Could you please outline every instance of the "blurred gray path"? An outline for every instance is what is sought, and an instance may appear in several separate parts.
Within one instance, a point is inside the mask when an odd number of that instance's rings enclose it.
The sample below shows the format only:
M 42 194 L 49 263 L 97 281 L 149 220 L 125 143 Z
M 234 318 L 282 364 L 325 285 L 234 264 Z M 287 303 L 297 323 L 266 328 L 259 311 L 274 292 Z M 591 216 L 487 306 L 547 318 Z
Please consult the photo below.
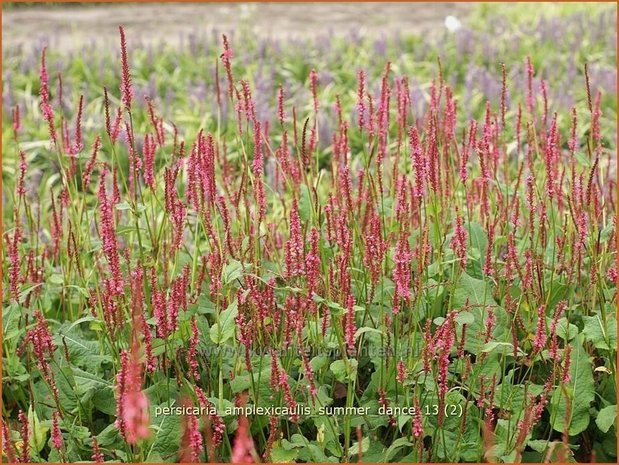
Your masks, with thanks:
M 132 4 L 37 6 L 3 9 L 3 46 L 5 50 L 21 45 L 26 47 L 44 38 L 56 50 L 71 50 L 94 40 L 98 42 L 117 42 L 119 24 L 123 25 L 129 37 L 138 38 L 147 43 L 164 40 L 169 43 L 178 43 L 182 35 L 209 30 L 216 26 L 219 31 L 231 30 L 245 27 L 263 36 L 286 37 L 309 37 L 330 31 L 345 34 L 355 30 L 362 34 L 378 35 L 392 31 L 429 32 L 437 28 L 443 28 L 446 15 L 454 15 L 462 19 L 471 8 L 468 4 L 456 3 L 377 3 L 306 3 L 302 4 L 262 3 L 232 4 L 216 3 Z

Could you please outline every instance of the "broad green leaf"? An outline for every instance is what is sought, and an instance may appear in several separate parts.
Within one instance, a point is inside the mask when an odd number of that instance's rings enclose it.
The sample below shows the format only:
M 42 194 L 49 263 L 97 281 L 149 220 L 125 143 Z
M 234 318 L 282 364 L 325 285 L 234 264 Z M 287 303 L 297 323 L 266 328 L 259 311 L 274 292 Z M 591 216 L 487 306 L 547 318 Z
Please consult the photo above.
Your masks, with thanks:
M 310 192 L 308 186 L 303 183 L 300 188 L 300 194 L 298 204 L 298 210 L 299 216 L 302 222 L 308 222 L 311 218 L 312 208 Z
M 600 315 L 596 314 L 596 315 L 583 317 L 585 324 L 583 331 L 585 339 L 593 344 L 595 348 L 606 350 L 617 350 L 617 322 L 615 316 L 610 316 L 606 319 L 606 323 L 605 325 Z
M 458 312 L 458 314 L 455 318 L 455 321 L 463 325 L 465 324 L 470 325 L 474 323 L 475 319 L 474 315 L 469 311 L 465 310 Z
M 390 462 L 393 457 L 403 448 L 413 446 L 414 444 L 404 437 L 401 437 L 392 442 L 392 443 L 386 451 L 385 453 L 384 460 L 386 462 Z
M 615 424 L 617 417 L 617 405 L 610 405 L 600 410 L 596 419 L 596 423 L 598 427 L 603 433 L 607 433 L 611 427 Z
M 116 409 L 116 400 L 114 391 L 111 386 L 103 389 L 97 389 L 94 393 L 92 398 L 94 407 L 98 410 L 106 414 L 111 415 L 115 415 Z
M 580 335 L 572 341 L 571 363 L 570 367 L 571 379 L 569 383 L 557 386 L 552 395 L 548 409 L 551 415 L 551 425 L 556 431 L 563 432 L 567 421 L 569 435 L 574 436 L 585 430 L 589 424 L 590 419 L 589 408 L 595 394 L 591 360 L 583 347 L 583 337 Z
M 322 355 L 318 355 L 310 360 L 310 365 L 313 371 L 316 372 L 320 370 L 327 364 L 329 360 L 326 356 Z
M 64 284 L 64 278 L 63 274 L 55 273 L 53 274 L 47 278 L 47 282 L 58 285 L 60 285 Z
M 370 443 L 370 446 L 367 451 L 363 453 L 362 462 L 365 463 L 379 463 L 383 460 L 385 452 L 385 447 L 378 441 L 374 441 Z
M 497 305 L 492 296 L 492 288 L 483 280 L 474 278 L 464 272 L 463 272 L 457 280 L 456 288 L 452 300 L 452 307 L 456 309 L 459 308 L 464 307 L 468 300 L 468 304 L 472 306 L 495 306 Z
M 94 316 L 90 315 L 87 315 L 75 321 L 66 329 L 66 333 L 70 333 L 73 329 L 74 328 L 84 322 L 89 322 L 95 320 L 96 320 Z
M 79 397 L 74 387 L 75 383 L 71 367 L 66 366 L 61 368 L 54 368 L 54 376 L 58 390 L 59 401 L 65 410 L 72 413 L 75 412 L 78 406 Z
M 572 340 L 577 335 L 579 331 L 577 326 L 573 324 L 568 322 L 567 318 L 563 317 L 557 321 L 557 336 L 564 340 Z M 546 318 L 547 326 L 550 327 L 553 318 Z
M 15 304 L 11 304 L 2 310 L 2 340 L 7 341 L 16 337 L 20 335 L 20 330 L 18 324 L 20 315 L 19 306 Z
M 28 285 L 27 287 L 23 285 L 18 300 L 19 304 L 23 304 L 27 299 L 28 295 L 33 291 L 43 285 L 43 283 L 37 283 L 39 284 Z
M 78 368 L 73 367 L 72 370 L 73 376 L 80 390 L 84 391 L 88 389 L 93 389 L 108 388 L 113 385 L 111 381 L 101 378 Z
M 483 345 L 481 352 L 490 352 L 497 351 L 500 353 L 507 355 L 513 355 L 514 347 L 512 343 L 508 342 L 491 341 Z M 518 347 L 518 355 L 525 355 L 525 353 Z
M 286 450 L 285 448 L 276 446 L 271 451 L 270 459 L 271 463 L 290 463 L 295 462 L 298 455 L 298 449 L 294 449 Z
M 438 426 L 438 416 L 433 414 L 425 414 L 433 411 L 439 400 L 436 396 L 428 397 L 426 401 L 421 403 L 421 410 L 424 415 L 424 432 L 428 435 L 435 434 L 442 439 L 436 444 L 437 460 L 448 462 L 471 461 L 475 462 L 480 460 L 482 449 L 481 433 L 479 427 L 480 422 L 478 409 L 467 403 L 466 398 L 456 391 L 451 391 L 446 394 L 445 405 L 450 406 L 456 406 L 455 411 L 447 409 L 442 426 Z M 464 418 L 465 424 L 461 425 Z M 466 413 L 460 416 L 460 412 Z
M 227 285 L 243 276 L 243 267 L 242 263 L 234 259 L 230 259 L 228 264 L 226 266 L 223 271 L 222 278 L 222 282 L 224 286 Z
M 115 205 L 115 208 L 120 211 L 126 210 L 130 210 L 131 208 L 131 206 L 126 200 Z
M 362 443 L 357 442 L 353 443 L 353 445 L 349 448 L 348 455 L 350 457 L 354 455 L 358 455 L 360 451 L 363 453 L 367 452 L 370 446 L 370 438 L 368 437 L 364 437 L 361 442 Z
M 468 231 L 468 241 L 469 245 L 475 248 L 480 252 L 482 259 L 485 255 L 488 244 L 487 235 L 486 231 L 477 223 L 473 222 L 465 223 L 465 227 Z
M 486 336 L 486 323 L 489 317 L 489 310 L 484 307 L 474 307 L 470 311 L 474 318 L 474 322 L 467 324 L 464 348 L 466 351 L 477 355 L 484 348 Z M 491 308 L 494 314 L 495 324 L 487 349 L 495 349 L 500 345 L 504 346 L 499 353 L 505 352 L 507 356 L 514 352 L 511 343 L 511 327 L 508 313 L 501 307 L 495 306 Z M 503 350 L 510 347 L 511 346 L 511 350 Z
M 62 347 L 66 345 L 67 351 L 69 355 L 69 360 L 71 364 L 91 371 L 96 372 L 103 362 L 112 360 L 111 355 L 102 355 L 100 347 L 98 342 L 84 339 L 80 335 L 75 325 L 77 322 L 71 325 L 71 331 L 62 328 L 54 338 L 55 342 L 58 347 Z
M 537 452 L 542 453 L 548 448 L 548 442 L 545 438 L 540 440 L 528 440 L 527 445 Z
M 30 447 L 38 453 L 42 450 L 45 445 L 45 441 L 49 427 L 42 424 L 32 406 L 30 406 L 28 411 L 29 433 L 29 443 Z
M 403 427 L 411 421 L 412 417 L 411 415 L 407 415 L 401 414 L 403 415 L 398 415 L 397 420 L 398 431 L 402 432 Z
M 228 308 L 221 313 L 219 317 L 219 322 L 216 323 L 210 328 L 209 333 L 211 340 L 216 344 L 221 344 L 234 336 L 235 324 L 235 318 L 238 313 L 238 301 L 234 300 L 228 307 Z
M 330 366 L 330 368 L 334 375 L 337 380 L 343 383 L 353 380 L 356 376 L 357 368 L 358 363 L 356 359 L 349 359 L 347 363 L 343 360 L 338 360 L 333 362 Z
M 151 429 L 155 431 L 151 446 L 148 450 L 146 461 L 150 462 L 158 456 L 167 461 L 176 461 L 176 456 L 181 440 L 182 432 L 181 417 L 177 415 L 168 415 L 154 416 L 155 406 L 151 406 Z M 159 407 L 167 407 L 167 404 L 163 404 Z
M 369 327 L 360 327 L 355 333 L 355 339 L 357 339 L 361 334 L 369 332 L 372 332 L 380 334 L 382 333 L 381 331 L 375 328 Z
M 483 259 L 485 255 L 488 244 L 487 235 L 486 231 L 477 223 L 473 222 L 463 224 L 467 231 L 468 241 L 467 239 L 468 247 L 468 256 L 475 256 L 476 260 Z M 446 237 L 444 243 L 444 251 L 452 251 L 450 244 L 452 238 L 454 234 L 453 229 Z
M 459 309 L 468 304 L 469 308 L 464 316 L 468 322 L 470 318 L 466 313 L 472 313 L 474 322 L 468 323 L 465 342 L 465 350 L 474 354 L 478 354 L 484 343 L 485 323 L 488 317 L 488 308 L 493 310 L 496 321 L 492 336 L 494 340 L 501 342 L 507 342 L 511 341 L 509 315 L 493 300 L 491 286 L 483 280 L 474 278 L 463 271 L 458 279 L 454 293 L 451 299 L 451 305 L 453 309 Z
M 591 168 L 592 164 L 592 163 L 589 157 L 582 152 L 575 152 L 575 157 L 579 164 L 587 168 Z

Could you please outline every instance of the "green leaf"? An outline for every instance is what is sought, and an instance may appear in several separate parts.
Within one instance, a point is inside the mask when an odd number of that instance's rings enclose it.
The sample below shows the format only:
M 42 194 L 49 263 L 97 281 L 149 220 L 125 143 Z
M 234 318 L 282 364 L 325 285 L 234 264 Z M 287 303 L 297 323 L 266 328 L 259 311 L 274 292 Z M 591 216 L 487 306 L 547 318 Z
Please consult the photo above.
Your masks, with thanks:
M 300 195 L 298 203 L 298 211 L 300 219 L 304 222 L 310 221 L 312 209 L 310 193 L 309 189 L 307 185 L 303 184 L 300 188 Z
M 112 387 L 112 382 L 94 375 L 78 368 L 73 367 L 72 370 L 74 378 L 78 387 L 83 391 L 90 389 L 97 389 L 109 387 Z
M 598 427 L 603 433 L 607 433 L 613 424 L 615 424 L 617 417 L 617 405 L 610 405 L 600 410 L 596 419 L 596 423 Z
M 298 449 L 293 449 L 287 450 L 282 447 L 274 447 L 271 451 L 270 459 L 272 463 L 290 463 L 295 461 L 298 455 Z
M 365 463 L 379 463 L 383 460 L 385 449 L 381 443 L 377 441 L 372 441 L 367 451 L 363 453 L 362 462 Z
M 71 332 L 72 329 L 80 324 L 84 322 L 89 322 L 97 319 L 95 317 L 91 315 L 87 315 L 73 322 L 66 330 L 67 333 Z
M 577 326 L 573 324 L 568 322 L 567 318 L 563 317 L 557 321 L 557 336 L 564 340 L 572 340 L 577 335 L 579 331 Z M 553 318 L 548 318 L 546 319 L 548 327 L 550 327 Z
M 600 240 L 601 242 L 605 242 L 609 239 L 611 235 L 614 230 L 614 226 L 613 222 L 608 222 L 607 226 L 603 228 L 600 232 Z
M 79 322 L 75 322 L 71 327 L 71 331 L 64 329 L 59 330 L 54 339 L 57 346 L 62 347 L 66 345 L 67 350 L 71 364 L 89 370 L 96 371 L 100 367 L 103 362 L 112 360 L 111 355 L 101 355 L 99 342 L 82 339 L 74 326 Z
M 110 388 L 100 389 L 96 390 L 92 398 L 94 407 L 98 410 L 108 415 L 115 415 L 116 411 L 116 401 L 114 391 L 111 386 Z
M 368 332 L 372 332 L 380 334 L 382 334 L 383 333 L 379 330 L 375 328 L 369 327 L 360 327 L 355 333 L 355 339 L 356 339 L 362 334 Z
M 583 319 L 585 323 L 583 331 L 586 340 L 592 343 L 596 348 L 606 350 L 617 350 L 617 322 L 614 316 L 607 317 L 605 325 L 600 315 L 598 314 L 592 316 L 584 316 Z
M 72 413 L 75 412 L 78 406 L 78 402 L 79 398 L 74 388 L 75 382 L 72 372 L 71 367 L 65 366 L 66 367 L 59 368 L 53 367 L 54 375 L 58 392 L 59 401 L 65 410 Z
M 496 389 L 495 396 L 494 396 L 496 405 L 501 408 L 515 413 L 522 412 L 526 405 L 528 395 L 538 396 L 542 392 L 543 387 L 539 385 L 531 384 L 526 385 L 522 384 L 513 384 L 513 375 L 507 375 L 502 382 Z
M 349 448 L 348 455 L 350 457 L 354 455 L 358 455 L 361 449 L 361 453 L 366 453 L 370 446 L 370 438 L 368 437 L 364 437 L 361 442 L 362 443 L 356 442 Z
M 126 210 L 130 210 L 131 208 L 130 204 L 126 201 L 124 201 L 115 205 L 115 208 L 120 211 Z
M 392 458 L 396 455 L 399 450 L 405 447 L 413 446 L 414 444 L 404 437 L 400 437 L 394 441 L 390 446 L 385 453 L 384 462 L 390 462 Z
M 504 354 L 509 355 L 513 355 L 513 350 L 514 348 L 512 343 L 508 342 L 491 341 L 483 345 L 481 352 L 490 352 L 497 351 Z M 523 351 L 518 348 L 518 355 L 525 355 Z
M 55 273 L 48 277 L 47 282 L 58 285 L 60 285 L 64 284 L 64 276 L 61 274 Z
M 349 359 L 347 363 L 343 360 L 338 360 L 333 362 L 330 366 L 330 368 L 337 380 L 343 383 L 345 383 L 350 380 L 352 380 L 356 377 L 357 367 L 358 363 L 356 359 Z
M 38 453 L 42 450 L 45 445 L 45 441 L 49 427 L 42 424 L 32 406 L 30 406 L 28 411 L 29 433 L 29 443 L 30 447 Z
M 570 436 L 577 435 L 587 428 L 590 420 L 589 409 L 591 403 L 594 399 L 595 392 L 591 361 L 583 346 L 583 336 L 579 335 L 572 343 L 571 364 L 570 368 L 571 378 L 569 383 L 560 385 L 555 389 L 548 407 L 551 417 L 551 425 L 557 431 L 561 432 L 565 430 L 567 415 L 568 431 Z
M 587 168 L 591 168 L 592 164 L 590 158 L 582 152 L 575 152 L 575 157 L 579 164 Z
M 477 223 L 471 222 L 464 225 L 465 229 L 467 230 L 468 240 L 467 242 L 468 246 L 468 256 L 476 258 L 474 259 L 478 262 L 484 258 L 488 244 L 487 235 L 486 231 Z M 451 251 L 450 242 L 454 234 L 452 230 L 446 237 L 444 243 L 444 251 Z
M 452 301 L 453 308 L 460 308 L 465 306 L 468 300 L 469 305 L 476 306 L 498 306 L 492 296 L 492 289 L 485 281 L 471 277 L 468 273 L 463 272 L 458 280 Z
M 226 266 L 223 271 L 222 280 L 223 286 L 227 285 L 243 276 L 243 264 L 236 260 L 230 259 L 228 264 Z
M 199 314 L 212 314 L 216 313 L 216 306 L 209 298 L 207 294 L 203 294 L 198 300 L 197 304 L 195 306 L 195 311 Z
M 468 241 L 470 246 L 476 248 L 484 258 L 488 244 L 487 235 L 486 231 L 477 223 L 473 222 L 464 225 L 468 232 Z
M 470 312 L 473 316 L 473 322 L 467 324 L 466 335 L 464 346 L 464 350 L 473 354 L 478 354 L 484 347 L 485 342 L 486 322 L 489 316 L 489 312 L 485 305 L 471 308 Z M 506 348 L 508 343 L 511 345 L 510 317 L 502 307 L 494 306 L 491 308 L 494 314 L 496 322 L 492 334 L 492 340 L 486 349 L 490 350 L 504 344 Z M 511 351 L 504 351 L 508 355 L 513 352 L 513 345 Z M 503 353 L 504 349 L 499 352 Z
M 16 337 L 20 335 L 20 330 L 18 324 L 20 316 L 19 306 L 12 304 L 2 310 L 2 337 L 3 341 L 7 341 Z
M 469 311 L 464 310 L 457 313 L 459 314 L 455 317 L 455 321 L 460 324 L 464 325 L 465 324 L 470 325 L 474 323 L 475 319 L 473 314 Z
M 150 462 L 158 456 L 167 461 L 174 461 L 181 441 L 182 432 L 181 417 L 177 415 L 162 415 L 158 417 L 154 415 L 155 410 L 155 406 L 151 406 L 151 418 L 154 420 L 151 426 L 156 432 L 151 446 L 147 454 L 146 462 Z M 167 407 L 167 404 L 161 404 L 160 407 Z
M 106 427 L 102 432 L 97 435 L 97 441 L 99 445 L 105 447 L 110 445 L 117 441 L 120 437 L 119 431 L 117 427 L 112 423 Z
M 133 206 L 126 201 L 124 201 L 115 205 L 115 208 L 120 211 L 129 210 L 134 211 Z M 145 205 L 141 203 L 137 203 L 135 211 L 138 213 L 142 213 L 143 212 L 147 209 L 146 205 Z
M 527 443 L 528 446 L 535 451 L 541 453 L 545 452 L 548 447 L 548 441 L 545 439 L 542 439 L 538 440 L 529 440 Z
M 310 360 L 310 365 L 313 371 L 315 372 L 319 371 L 327 364 L 329 360 L 326 356 L 322 355 L 318 355 Z
M 219 321 L 210 328 L 209 333 L 211 340 L 216 344 L 221 344 L 234 336 L 235 325 L 234 322 L 238 312 L 238 301 L 236 300 L 229 305 L 227 309 L 220 314 Z
M 43 285 L 43 283 L 37 283 L 39 284 L 28 285 L 27 287 L 23 286 L 19 296 L 19 301 L 18 299 L 19 304 L 23 304 L 27 299 L 28 295 L 33 291 L 39 287 Z
M 412 417 L 411 415 L 406 415 L 402 414 L 397 416 L 397 424 L 399 432 L 402 432 L 403 427 L 411 421 Z

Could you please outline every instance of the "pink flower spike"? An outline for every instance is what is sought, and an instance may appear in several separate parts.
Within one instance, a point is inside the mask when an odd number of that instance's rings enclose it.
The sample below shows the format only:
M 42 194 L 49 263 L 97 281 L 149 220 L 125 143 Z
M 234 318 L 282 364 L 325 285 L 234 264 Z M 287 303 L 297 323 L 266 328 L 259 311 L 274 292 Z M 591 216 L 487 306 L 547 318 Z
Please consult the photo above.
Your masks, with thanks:
M 365 93 L 365 73 L 362 69 L 358 73 L 358 80 L 357 101 L 358 121 L 359 128 L 362 132 L 366 125 L 366 118 Z
M 413 421 L 413 433 L 414 437 L 418 439 L 423 436 L 422 414 L 420 405 L 419 404 L 418 399 L 415 399 L 415 413 Z
M 298 210 L 298 204 L 296 199 L 294 199 L 290 216 L 290 236 L 286 245 L 286 276 L 292 277 L 304 274 L 304 252 L 303 239 L 301 236 L 301 225 Z
M 545 312 L 545 306 L 543 305 L 538 308 L 538 316 L 537 327 L 533 344 L 533 348 L 535 352 L 539 352 L 545 347 L 547 339 L 546 331 Z
M 200 428 L 199 422 L 197 417 L 191 414 L 187 414 L 184 419 L 184 432 L 182 440 L 182 444 L 180 462 L 183 463 L 194 463 L 199 462 L 200 456 L 203 449 L 203 437 Z
M 352 295 L 348 295 L 346 302 L 346 309 L 344 317 L 344 328 L 346 345 L 348 350 L 349 354 L 353 354 L 356 346 L 355 341 L 355 334 L 357 330 L 355 320 L 355 308 L 354 310 L 355 300 Z
M 231 66 L 231 59 L 233 55 L 232 50 L 229 44 L 227 36 L 224 34 L 222 35 L 224 52 L 222 53 L 221 58 L 225 68 L 227 76 L 228 84 L 228 94 L 230 99 L 232 100 L 234 95 L 234 88 L 232 71 Z
M 103 463 L 105 460 L 104 455 L 100 450 L 98 443 L 98 442 L 95 436 L 93 436 L 92 439 L 92 460 L 97 463 Z
M 41 55 L 40 76 L 40 91 L 39 89 L 41 111 L 44 118 L 47 121 L 51 140 L 57 146 L 57 134 L 54 122 L 54 116 L 53 109 L 49 101 L 49 77 L 46 65 L 46 49 L 44 47 Z
M 409 134 L 411 154 L 412 164 L 414 171 L 414 180 L 415 180 L 413 192 L 414 197 L 419 199 L 423 196 L 426 184 L 427 184 L 428 168 L 427 163 L 421 143 L 417 128 L 414 125 L 410 127 Z
M 242 463 L 255 463 L 257 454 L 255 450 L 254 443 L 249 430 L 249 422 L 245 416 L 241 416 L 238 420 L 238 426 L 234 443 L 232 450 L 231 463 L 239 464 Z
M 315 114 L 318 110 L 319 105 L 318 102 L 317 91 L 318 81 L 318 77 L 317 73 L 315 69 L 312 69 L 310 73 L 310 81 L 311 89 L 313 100 L 313 106 Z
M 116 421 L 116 426 L 128 444 L 135 444 L 140 440 L 150 437 L 149 423 L 149 403 L 145 393 L 142 390 L 142 366 L 139 362 L 137 352 L 136 354 L 137 347 L 134 347 L 129 355 L 125 350 L 120 354 L 121 366 L 116 379 L 117 406 Z
M 280 123 L 283 127 L 285 114 L 284 113 L 284 91 L 282 86 L 280 86 L 278 90 L 278 117 Z
M 59 450 L 62 448 L 63 442 L 62 436 L 59 425 L 57 412 L 53 412 L 52 417 L 52 428 L 51 437 L 52 443 L 55 448 Z
M 406 369 L 404 361 L 401 358 L 397 363 L 397 373 L 396 377 L 397 381 L 401 384 L 403 384 L 406 378 Z
M 456 216 L 454 228 L 454 232 L 451 241 L 451 247 L 454 252 L 458 258 L 460 262 L 462 269 L 466 269 L 467 265 L 467 248 L 468 234 L 466 230 L 463 226 L 463 217 L 459 215 L 458 209 L 456 206 Z
M 144 178 L 145 183 L 153 190 L 155 189 L 154 166 L 155 162 L 155 158 L 156 144 L 154 139 L 152 135 L 147 134 L 144 138 L 143 150 L 143 154 Z
M 21 433 L 22 449 L 20 459 L 21 463 L 29 463 L 30 461 L 29 442 L 30 444 L 29 423 L 28 416 L 24 412 L 20 410 L 18 414 L 18 419 L 21 426 Z
M 89 159 L 83 172 L 82 173 L 82 182 L 84 189 L 87 189 L 90 183 L 91 176 L 95 165 L 98 152 L 101 146 L 101 139 L 98 134 L 93 145 L 90 159 Z
M 122 102 L 129 111 L 130 111 L 133 94 L 133 90 L 132 86 L 127 54 L 127 48 L 124 27 L 119 26 L 121 53 L 121 65 L 122 69 L 121 80 L 121 98 Z
M 411 268 L 411 261 L 413 256 L 411 252 L 408 238 L 403 232 L 396 246 L 394 257 L 395 266 L 393 272 L 393 279 L 395 286 L 393 313 L 396 314 L 400 312 L 400 300 L 407 302 L 410 298 Z

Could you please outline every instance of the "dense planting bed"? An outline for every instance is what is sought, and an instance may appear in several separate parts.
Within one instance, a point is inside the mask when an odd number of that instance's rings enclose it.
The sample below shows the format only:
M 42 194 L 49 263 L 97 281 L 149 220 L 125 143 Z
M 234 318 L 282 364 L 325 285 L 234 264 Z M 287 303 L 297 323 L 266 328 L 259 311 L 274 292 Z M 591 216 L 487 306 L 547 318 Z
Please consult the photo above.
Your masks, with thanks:
M 616 461 L 616 53 L 615 6 L 535 19 L 476 12 L 468 26 L 425 38 L 391 35 L 378 39 L 336 34 L 300 41 L 258 39 L 245 33 L 193 35 L 182 49 L 134 44 L 120 27 L 120 50 L 89 48 L 64 56 L 42 45 L 31 50 L 4 51 L 3 204 L 3 459 L 11 461 L 279 461 L 342 462 Z

